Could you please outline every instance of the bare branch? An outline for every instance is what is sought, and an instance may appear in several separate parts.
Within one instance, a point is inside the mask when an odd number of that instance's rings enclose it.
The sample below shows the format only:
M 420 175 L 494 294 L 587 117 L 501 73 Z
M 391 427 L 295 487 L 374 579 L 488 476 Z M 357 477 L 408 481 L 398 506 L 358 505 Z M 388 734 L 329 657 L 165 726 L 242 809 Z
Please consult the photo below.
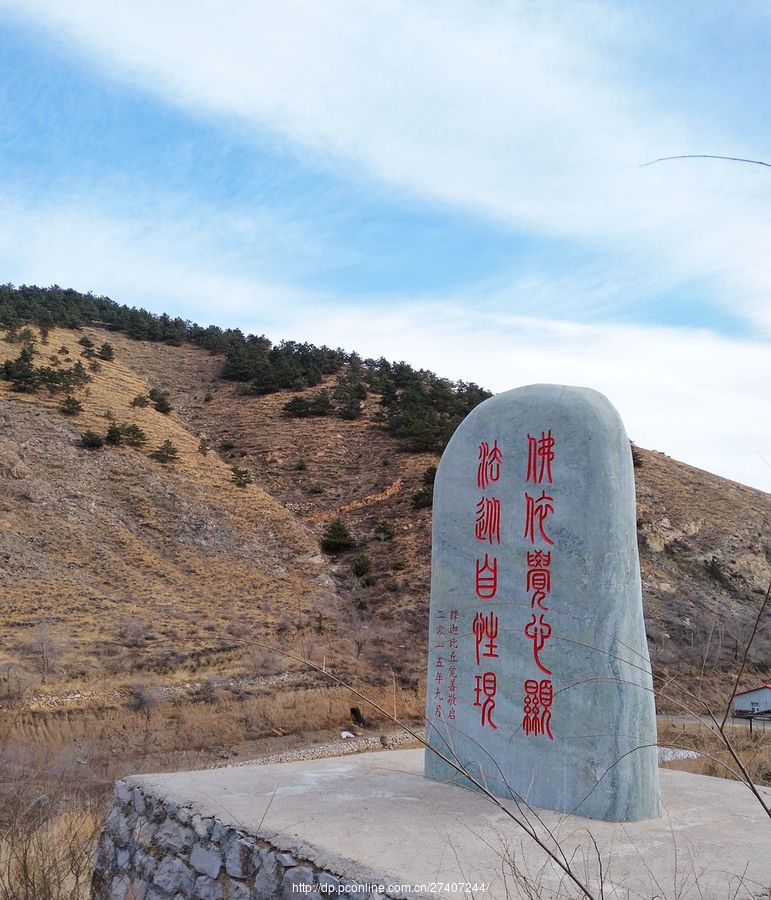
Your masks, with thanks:
M 707 154 L 683 154 L 685 155 L 668 156 L 655 159 L 639 165 L 639 167 L 646 167 L 660 162 L 684 159 L 694 159 L 698 158 L 705 159 L 713 159 L 738 162 L 757 165 L 771 168 L 771 163 L 765 161 L 719 155 Z

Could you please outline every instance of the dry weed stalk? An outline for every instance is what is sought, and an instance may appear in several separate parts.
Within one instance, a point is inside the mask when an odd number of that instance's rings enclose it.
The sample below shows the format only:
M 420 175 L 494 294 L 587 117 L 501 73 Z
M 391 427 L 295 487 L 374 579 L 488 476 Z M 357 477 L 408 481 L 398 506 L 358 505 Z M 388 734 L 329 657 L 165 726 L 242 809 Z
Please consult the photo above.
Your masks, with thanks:
M 92 860 L 101 823 L 101 811 L 93 804 L 76 797 L 55 799 L 43 793 L 31 801 L 18 798 L 0 835 L 0 900 L 85 900 L 89 895 L 93 868 Z

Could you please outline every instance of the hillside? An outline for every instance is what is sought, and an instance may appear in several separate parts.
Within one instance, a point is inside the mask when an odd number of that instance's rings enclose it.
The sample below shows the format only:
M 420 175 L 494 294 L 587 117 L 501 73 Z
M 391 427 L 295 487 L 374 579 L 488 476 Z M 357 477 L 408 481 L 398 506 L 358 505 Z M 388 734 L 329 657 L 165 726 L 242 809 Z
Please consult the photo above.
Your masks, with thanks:
M 106 685 L 119 691 L 133 678 L 173 684 L 216 672 L 265 671 L 263 644 L 277 646 L 348 676 L 356 674 L 384 684 L 393 676 L 410 688 L 422 679 L 430 572 L 430 507 L 416 509 L 412 499 L 439 453 L 409 451 L 407 442 L 383 425 L 382 390 L 371 384 L 359 417 L 290 418 L 281 409 L 298 390 L 246 393 L 242 382 L 222 379 L 223 354 L 183 341 L 138 340 L 113 329 L 84 326 L 35 331 L 36 365 L 66 366 L 81 358 L 84 339 L 114 347 L 114 360 L 96 362 L 89 383 L 73 391 L 84 408 L 76 417 L 61 415 L 62 393 L 12 391 L 9 381 L 0 381 L 0 476 L 2 480 L 0 570 L 5 599 L 0 654 L 6 695 L 37 700 L 67 690 L 97 700 Z M 646 619 L 653 661 L 665 673 L 723 683 L 747 635 L 756 602 L 771 577 L 769 535 L 771 497 L 649 451 L 637 449 L 638 521 Z M 128 422 L 141 426 L 148 438 L 144 447 L 109 446 L 91 451 L 79 447 L 80 433 Z M 357 540 L 356 548 L 331 557 L 320 552 L 319 539 L 330 520 L 341 517 Z M 167 393 L 173 409 L 169 415 L 131 401 L 153 389 Z M 767 630 L 756 644 L 749 679 L 769 669 Z M 167 438 L 179 449 L 178 459 L 162 464 L 151 453 Z M 0 363 L 18 357 L 22 343 L 0 341 Z M 319 376 L 315 386 L 332 390 L 348 368 Z M 248 470 L 254 482 L 242 488 L 232 482 L 232 466 Z M 364 556 L 371 571 L 354 575 L 354 562 Z
M 0 381 L 0 527 L 0 575 L 4 598 L 0 636 L 0 665 L 14 665 L 5 688 L 41 678 L 60 683 L 156 668 L 169 675 L 180 667 L 231 650 L 236 637 L 273 635 L 288 613 L 302 620 L 315 608 L 335 609 L 339 601 L 327 576 L 317 543 L 274 498 L 253 484 L 241 489 L 231 482 L 230 467 L 213 453 L 200 454 L 198 441 L 178 416 L 130 406 L 134 397 L 148 393 L 147 381 L 118 358 L 104 363 L 80 394 L 84 409 L 77 418 L 60 415 L 61 397 L 13 393 Z M 79 447 L 79 434 L 89 429 L 104 433 L 111 421 L 137 423 L 148 436 L 143 449 L 120 446 L 88 451 Z M 49 335 L 48 351 L 69 350 L 69 356 L 79 359 L 78 333 L 56 329 Z M 179 451 L 177 459 L 164 464 L 153 459 L 150 453 L 168 438 Z M 17 347 L 0 342 L 0 360 L 17 355 Z
M 217 379 L 219 359 L 190 348 L 166 348 L 161 356 L 152 345 L 114 336 L 124 359 L 172 392 L 179 414 L 196 433 L 206 434 L 215 446 L 234 445 L 222 453 L 224 459 L 249 467 L 257 482 L 319 536 L 327 520 L 340 515 L 365 546 L 379 582 L 363 590 L 349 574 L 350 558 L 361 550 L 348 553 L 332 572 L 342 594 L 364 596 L 369 604 L 397 613 L 421 642 L 425 628 L 430 577 L 430 509 L 414 510 L 411 500 L 427 467 L 438 462 L 439 454 L 406 452 L 402 443 L 377 423 L 377 396 L 369 398 L 362 420 L 288 418 L 281 410 L 293 392 L 282 392 L 263 397 L 244 397 L 237 385 Z M 673 672 L 700 673 L 702 669 L 729 669 L 747 634 L 755 604 L 771 580 L 771 496 L 653 452 L 637 447 L 635 472 L 638 503 L 638 530 L 647 628 L 653 661 Z M 752 659 L 764 672 L 771 663 L 769 635 L 764 631 Z M 376 525 L 384 520 L 393 525 L 394 539 L 380 542 L 374 535 Z M 307 468 L 296 470 L 301 460 Z

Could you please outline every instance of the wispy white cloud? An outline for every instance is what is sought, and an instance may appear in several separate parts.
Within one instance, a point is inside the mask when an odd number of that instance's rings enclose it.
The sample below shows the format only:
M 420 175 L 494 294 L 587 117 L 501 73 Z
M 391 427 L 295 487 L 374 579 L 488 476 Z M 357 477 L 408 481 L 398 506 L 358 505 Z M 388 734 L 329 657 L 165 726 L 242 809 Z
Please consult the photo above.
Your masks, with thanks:
M 724 134 L 719 122 L 697 120 L 688 109 L 671 108 L 667 97 L 645 89 L 645 72 L 631 69 L 625 58 L 656 37 L 656 23 L 644 19 L 644 8 L 597 2 L 570 5 L 452 1 L 438 5 L 409 3 L 405 0 L 331 0 L 323 4 L 297 0 L 255 6 L 231 0 L 153 3 L 148 0 L 120 0 L 107 4 L 83 0 L 1 0 L 4 5 L 49 26 L 61 42 L 73 42 L 113 76 L 130 80 L 198 113 L 271 129 L 313 154 L 316 164 L 351 168 L 406 189 L 495 218 L 534 234 L 564 237 L 652 267 L 673 283 L 685 278 L 710 280 L 718 299 L 765 331 L 771 331 L 771 219 L 771 179 L 766 170 L 718 163 L 672 163 L 640 169 L 639 163 L 672 152 L 703 152 L 725 147 L 743 151 L 742 135 Z M 622 304 L 623 281 L 613 284 Z
M 441 304 L 412 301 L 380 313 L 351 307 L 333 309 L 311 325 L 299 317 L 291 324 L 292 333 L 303 338 L 355 347 L 363 355 L 405 360 L 455 379 L 478 382 L 498 392 L 538 381 L 588 386 L 605 393 L 622 414 L 630 437 L 642 446 L 654 449 L 725 477 L 771 492 L 771 422 L 760 412 L 768 407 L 768 386 L 771 382 L 771 356 L 766 343 L 732 340 L 707 331 L 638 326 L 592 325 L 533 317 L 524 318 L 478 313 L 453 301 Z
M 119 301 L 156 310 L 174 312 L 203 323 L 236 324 L 245 316 L 257 315 L 263 323 L 259 331 L 270 325 L 287 305 L 313 303 L 314 297 L 251 272 L 245 275 L 237 265 L 230 265 L 217 246 L 218 229 L 212 226 L 210 234 L 199 222 L 173 222 L 157 218 L 152 207 L 143 214 L 120 217 L 83 205 L 31 205 L 29 201 L 0 195 L 0 208 L 4 221 L 13 223 L 13 227 L 0 230 L 0 266 L 5 280 L 17 284 L 59 284 L 110 296 Z

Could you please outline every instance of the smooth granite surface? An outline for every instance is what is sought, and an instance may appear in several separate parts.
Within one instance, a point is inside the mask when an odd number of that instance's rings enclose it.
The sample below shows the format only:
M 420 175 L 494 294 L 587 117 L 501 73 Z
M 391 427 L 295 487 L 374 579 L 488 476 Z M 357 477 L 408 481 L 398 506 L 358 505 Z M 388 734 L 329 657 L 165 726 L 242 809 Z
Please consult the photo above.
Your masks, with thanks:
M 630 444 L 618 413 L 603 395 L 586 388 L 542 384 L 519 388 L 493 397 L 476 408 L 458 428 L 441 459 L 434 490 L 432 580 L 427 699 L 428 738 L 439 753 L 458 762 L 500 797 L 521 797 L 533 805 L 599 819 L 630 822 L 660 815 L 654 699 L 643 617 L 636 526 L 635 493 Z M 463 780 L 438 754 L 427 751 L 425 773 L 438 780 Z

